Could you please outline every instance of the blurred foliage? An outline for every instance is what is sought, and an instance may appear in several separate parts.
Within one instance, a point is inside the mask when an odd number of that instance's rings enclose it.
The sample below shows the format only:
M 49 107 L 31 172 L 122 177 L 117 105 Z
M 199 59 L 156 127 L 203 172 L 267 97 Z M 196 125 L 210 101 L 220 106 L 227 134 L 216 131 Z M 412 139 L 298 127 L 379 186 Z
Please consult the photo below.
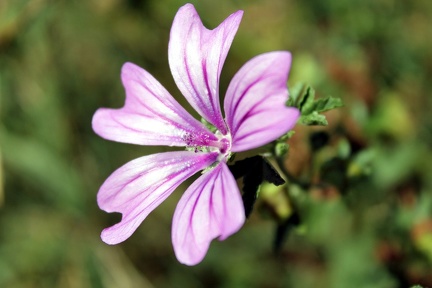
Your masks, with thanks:
M 176 202 L 186 185 L 149 216 L 130 239 L 117 246 L 106 246 L 99 238 L 100 231 L 118 220 L 118 215 L 109 215 L 98 209 L 95 198 L 100 185 L 111 172 L 127 161 L 166 148 L 133 146 L 105 141 L 91 131 L 91 117 L 98 107 L 120 107 L 125 99 L 119 76 L 121 65 L 129 60 L 149 71 L 184 104 L 169 72 L 167 54 L 170 27 L 176 10 L 186 2 L 175 0 L 75 0 L 1 0 L 0 5 L 0 204 L 0 287 L 323 287 L 432 287 L 432 143 L 431 92 L 432 60 L 432 2 L 427 0 L 402 1 L 394 0 L 307 0 L 259 0 L 193 1 L 207 27 L 213 28 L 232 12 L 242 8 L 245 14 L 221 76 L 221 90 L 225 91 L 230 79 L 243 63 L 257 54 L 274 50 L 289 50 L 294 54 L 289 86 L 302 82 L 312 85 L 321 97 L 329 95 L 343 99 L 344 107 L 326 113 L 328 127 L 314 127 L 298 125 L 288 141 L 290 156 L 276 159 L 289 182 L 283 186 L 263 185 L 257 202 L 249 220 L 241 231 L 224 242 L 214 241 L 204 262 L 195 267 L 186 267 L 177 262 L 172 251 L 170 233 L 171 219 Z

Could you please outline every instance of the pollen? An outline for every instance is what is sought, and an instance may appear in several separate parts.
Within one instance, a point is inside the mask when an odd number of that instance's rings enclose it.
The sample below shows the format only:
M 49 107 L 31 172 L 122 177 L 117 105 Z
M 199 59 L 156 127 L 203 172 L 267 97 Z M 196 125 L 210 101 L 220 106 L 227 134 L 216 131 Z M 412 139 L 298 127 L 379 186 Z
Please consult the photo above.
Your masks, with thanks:
M 231 135 L 222 135 L 219 131 L 215 131 L 215 135 L 219 140 L 210 140 L 208 135 L 199 135 L 187 132 L 182 136 L 182 139 L 186 145 L 186 151 L 192 151 L 196 153 L 201 152 L 218 152 L 219 154 L 218 161 L 224 161 L 226 162 L 229 157 L 230 153 L 231 145 Z

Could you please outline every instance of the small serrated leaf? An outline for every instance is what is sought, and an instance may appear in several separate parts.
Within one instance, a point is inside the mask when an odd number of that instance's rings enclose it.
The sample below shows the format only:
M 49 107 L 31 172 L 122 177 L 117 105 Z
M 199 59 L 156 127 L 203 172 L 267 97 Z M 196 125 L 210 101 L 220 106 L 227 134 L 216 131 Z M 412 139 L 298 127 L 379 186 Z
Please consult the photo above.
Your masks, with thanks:
M 315 95 L 315 91 L 312 87 L 308 87 L 304 93 L 299 100 L 298 107 L 302 115 L 307 115 L 313 112 Z
M 306 125 L 315 125 L 326 126 L 328 125 L 328 121 L 327 121 L 325 116 L 318 113 L 319 112 L 314 111 L 310 114 L 306 115 L 302 115 L 299 120 L 299 123 Z
M 301 83 L 297 83 L 297 84 L 290 88 L 289 89 L 289 98 L 286 104 L 286 106 L 297 107 L 296 105 L 297 101 L 303 93 L 303 92 L 305 89 L 305 84 Z
M 333 109 L 338 108 L 343 106 L 342 100 L 340 98 L 336 98 L 329 96 L 331 97 L 321 98 L 317 100 L 313 103 L 313 111 L 322 112 L 324 112 Z
M 274 154 L 275 152 L 276 157 L 282 157 L 288 153 L 289 149 L 289 145 L 287 143 L 283 142 L 277 142 L 275 145 L 274 150 Z
M 297 107 L 301 112 L 301 116 L 298 122 L 307 125 L 317 125 L 324 126 L 328 125 L 328 123 L 325 116 L 320 114 L 320 113 L 344 106 L 343 105 L 342 100 L 339 98 L 330 97 L 322 98 L 315 100 L 315 90 L 309 86 L 306 89 L 304 84 L 297 84 L 290 90 L 291 96 L 287 102 L 287 106 Z
M 286 141 L 292 137 L 295 133 L 295 131 L 294 130 L 290 130 L 290 131 L 283 135 L 277 140 L 280 141 Z

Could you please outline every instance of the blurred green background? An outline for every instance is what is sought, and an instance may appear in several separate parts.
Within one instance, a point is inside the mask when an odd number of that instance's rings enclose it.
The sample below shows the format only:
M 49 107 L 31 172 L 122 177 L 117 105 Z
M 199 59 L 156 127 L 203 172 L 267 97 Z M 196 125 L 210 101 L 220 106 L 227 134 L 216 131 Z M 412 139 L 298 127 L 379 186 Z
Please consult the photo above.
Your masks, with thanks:
M 187 267 L 178 263 L 172 250 L 170 233 L 173 211 L 185 185 L 149 216 L 129 240 L 117 246 L 107 246 L 98 238 L 101 230 L 121 219 L 99 210 L 96 203 L 96 192 L 108 175 L 123 164 L 140 156 L 167 150 L 162 147 L 142 147 L 105 141 L 94 134 L 91 128 L 92 115 L 98 107 L 121 107 L 124 101 L 124 92 L 119 77 L 122 64 L 128 60 L 151 72 L 179 101 L 183 101 L 170 75 L 167 54 L 170 27 L 176 11 L 187 2 L 175 0 L 55 0 L 0 0 L 0 287 L 374 287 L 409 287 L 415 284 L 432 287 L 432 125 L 430 92 L 432 88 L 432 2 L 428 0 L 401 1 L 393 0 L 303 0 L 261 0 L 192 1 L 208 28 L 213 28 L 234 11 L 241 9 L 246 12 L 221 75 L 221 92 L 225 91 L 229 81 L 242 64 L 255 55 L 274 50 L 289 50 L 294 54 L 289 85 L 303 82 L 312 85 L 320 96 L 332 95 L 343 99 L 345 107 L 328 113 L 329 127 L 298 126 L 290 142 L 290 152 L 284 167 L 295 181 L 281 188 L 265 186 L 253 214 L 242 230 L 224 242 L 214 241 L 206 258 L 196 267 Z M 299 215 L 300 225 L 288 232 L 278 251 L 274 253 L 275 232 L 293 212 Z

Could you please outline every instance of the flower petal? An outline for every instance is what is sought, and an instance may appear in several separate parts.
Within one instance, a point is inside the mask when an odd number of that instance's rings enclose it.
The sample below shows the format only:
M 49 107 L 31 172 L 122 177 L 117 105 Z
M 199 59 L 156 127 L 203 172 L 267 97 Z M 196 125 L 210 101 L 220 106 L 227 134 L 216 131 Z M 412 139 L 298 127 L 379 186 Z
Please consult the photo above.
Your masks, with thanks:
M 178 260 L 187 265 L 194 265 L 200 262 L 204 257 L 209 247 L 210 243 L 214 238 L 219 237 L 219 240 L 223 240 L 239 230 L 245 221 L 245 214 L 241 196 L 235 180 L 225 163 L 221 163 L 210 171 L 205 173 L 192 184 L 184 194 L 177 205 L 173 219 L 172 232 L 172 239 L 175 253 Z
M 126 164 L 117 170 L 104 182 L 99 191 L 97 197 L 98 204 L 101 209 L 107 212 L 118 212 L 123 214 L 121 222 L 103 230 L 101 236 L 102 240 L 108 244 L 117 244 L 127 239 L 147 216 L 154 209 L 159 205 L 186 179 L 198 171 L 207 167 L 215 161 L 217 157 L 217 153 L 196 153 L 188 151 L 183 151 L 179 152 L 169 152 L 150 155 L 136 159 Z
M 204 125 L 192 117 L 166 90 L 156 79 L 143 69 L 131 63 L 125 63 L 122 69 L 122 79 L 126 92 L 126 99 L 124 107 L 117 109 L 112 109 L 102 108 L 96 111 L 92 121 L 93 129 L 97 134 L 106 139 L 126 143 L 145 145 L 165 145 L 172 146 L 205 145 L 207 140 L 213 140 L 217 139 Z
M 204 118 L 211 123 L 223 134 L 227 133 L 223 119 L 219 102 L 219 79 L 221 70 L 234 37 L 240 24 L 243 13 L 242 11 L 238 11 L 229 16 L 226 20 L 213 30 L 209 30 L 204 27 L 198 14 L 192 4 L 187 4 L 180 8 L 175 17 L 171 30 L 169 45 L 169 64 L 175 81 L 179 89 L 196 111 Z
M 229 85 L 224 102 L 224 107 L 226 115 L 226 121 L 232 135 L 232 151 L 237 152 L 252 149 L 268 143 L 276 139 L 288 131 L 293 128 L 299 116 L 299 112 L 296 108 L 286 107 L 285 103 L 288 99 L 287 80 L 291 62 L 291 55 L 289 52 L 280 51 L 262 54 L 248 61 L 236 74 Z

